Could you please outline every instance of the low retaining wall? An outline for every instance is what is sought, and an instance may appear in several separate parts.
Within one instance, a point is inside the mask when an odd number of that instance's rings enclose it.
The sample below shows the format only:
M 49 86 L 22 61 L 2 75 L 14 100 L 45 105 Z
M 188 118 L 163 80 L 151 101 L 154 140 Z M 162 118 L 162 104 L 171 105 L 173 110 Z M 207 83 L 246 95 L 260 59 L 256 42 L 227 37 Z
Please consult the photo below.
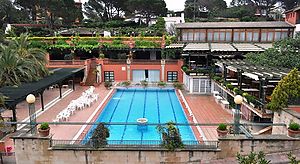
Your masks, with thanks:
M 118 149 L 106 148 L 99 150 L 77 148 L 73 148 L 65 146 L 55 147 L 51 147 L 51 138 L 24 137 L 20 136 L 14 138 L 16 158 L 16 163 L 26 163 L 30 164 L 41 163 L 110 163 L 128 163 L 132 164 L 137 163 L 181 163 L 199 163 L 202 161 L 231 157 L 235 157 L 238 152 L 242 154 L 248 154 L 252 151 L 263 151 L 267 154 L 276 152 L 289 151 L 299 149 L 300 145 L 300 139 L 293 139 L 286 136 L 278 135 L 265 135 L 261 136 L 258 136 L 252 139 L 248 139 L 243 136 L 230 136 L 220 139 L 219 148 L 221 149 L 213 150 L 185 150 L 170 152 L 162 148 L 154 149 Z

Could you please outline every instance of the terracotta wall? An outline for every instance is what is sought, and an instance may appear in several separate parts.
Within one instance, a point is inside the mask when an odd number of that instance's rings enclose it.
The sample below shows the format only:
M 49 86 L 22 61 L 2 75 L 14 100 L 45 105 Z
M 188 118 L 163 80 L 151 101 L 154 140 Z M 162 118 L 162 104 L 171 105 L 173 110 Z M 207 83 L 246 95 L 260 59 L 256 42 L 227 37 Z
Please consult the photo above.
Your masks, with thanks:
M 295 25 L 298 19 L 299 19 L 300 11 L 296 12 L 293 11 L 286 13 L 285 21 L 290 23 L 294 25 Z
M 102 65 L 102 71 L 103 79 L 102 79 L 104 82 L 104 72 L 107 71 L 114 71 L 115 81 L 126 81 L 127 79 L 127 75 L 128 65 L 124 63 L 119 63 L 111 64 L 113 63 L 108 64 L 104 61 L 107 59 L 99 59 L 97 62 L 97 63 Z M 154 63 L 148 62 L 150 63 L 138 64 L 131 64 L 130 67 L 130 77 L 131 81 L 133 79 L 132 74 L 133 70 L 146 70 L 144 69 L 153 70 L 159 70 L 160 72 L 160 79 L 162 75 L 162 67 L 160 62 L 152 62 Z M 167 72 L 170 71 L 177 71 L 178 73 L 178 81 L 181 82 L 182 82 L 183 74 L 182 76 L 181 66 L 183 65 L 183 61 L 181 60 L 176 61 L 178 62 L 174 62 L 170 63 L 166 62 L 165 67 L 164 76 L 164 80 L 167 81 Z

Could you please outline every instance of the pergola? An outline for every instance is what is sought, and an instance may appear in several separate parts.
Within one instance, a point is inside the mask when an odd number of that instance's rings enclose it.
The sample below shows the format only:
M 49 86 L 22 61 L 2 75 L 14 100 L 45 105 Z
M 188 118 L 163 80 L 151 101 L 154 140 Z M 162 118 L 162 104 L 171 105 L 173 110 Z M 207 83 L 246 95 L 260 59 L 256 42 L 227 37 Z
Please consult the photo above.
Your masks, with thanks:
M 81 68 L 59 68 L 51 70 L 54 73 L 38 81 L 27 83 L 23 83 L 19 86 L 7 86 L 0 88 L 0 93 L 1 93 L 8 98 L 5 99 L 5 106 L 9 109 L 13 111 L 13 120 L 11 121 L 17 121 L 16 114 L 16 105 L 24 100 L 28 94 L 39 94 L 41 97 L 41 105 L 43 110 L 44 108 L 43 94 L 45 90 L 46 89 L 53 85 L 58 84 L 59 88 L 59 93 L 60 99 L 62 96 L 62 89 L 63 81 L 72 77 L 73 79 L 72 87 L 74 91 L 75 89 L 74 81 L 75 75 L 75 74 L 83 70 L 84 68 L 85 67 Z
M 290 70 L 286 68 L 278 68 L 261 66 L 252 64 L 244 60 L 232 60 L 220 59 L 222 60 L 217 60 L 215 64 L 223 69 L 223 73 L 224 81 L 228 81 L 228 82 L 233 79 L 228 79 L 227 74 L 227 70 L 229 70 L 237 73 L 237 85 L 240 90 L 249 91 L 253 90 L 255 89 L 248 88 L 244 89 L 242 88 L 244 84 L 243 81 L 243 77 L 241 76 L 245 76 L 255 81 L 259 81 L 259 98 L 264 105 L 265 101 L 265 89 L 271 87 L 275 87 L 271 85 L 267 85 L 270 83 L 276 83 L 276 84 L 280 81 L 283 76 L 287 75 L 287 74 Z

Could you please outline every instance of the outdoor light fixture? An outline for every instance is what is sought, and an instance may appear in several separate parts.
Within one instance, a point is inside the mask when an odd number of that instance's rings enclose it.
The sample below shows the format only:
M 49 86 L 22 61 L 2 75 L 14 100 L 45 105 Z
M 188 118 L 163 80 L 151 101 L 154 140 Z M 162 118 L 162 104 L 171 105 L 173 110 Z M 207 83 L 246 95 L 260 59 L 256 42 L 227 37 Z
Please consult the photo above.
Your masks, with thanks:
M 234 100 L 235 104 L 239 104 L 238 105 L 242 104 L 243 100 L 243 97 L 240 95 L 236 95 L 234 98 Z
M 36 134 L 36 126 L 35 128 L 36 122 L 35 108 L 35 104 L 34 104 L 36 99 L 34 95 L 33 94 L 29 94 L 26 98 L 27 104 L 28 102 L 29 111 L 30 127 L 31 134 Z
M 29 94 L 26 98 L 27 103 L 29 104 L 33 104 L 34 103 L 36 99 L 34 95 L 33 94 Z
M 243 101 L 243 97 L 241 95 L 237 95 L 234 97 L 234 101 L 236 104 L 236 109 L 234 113 L 234 134 L 239 134 L 240 118 L 240 107 Z

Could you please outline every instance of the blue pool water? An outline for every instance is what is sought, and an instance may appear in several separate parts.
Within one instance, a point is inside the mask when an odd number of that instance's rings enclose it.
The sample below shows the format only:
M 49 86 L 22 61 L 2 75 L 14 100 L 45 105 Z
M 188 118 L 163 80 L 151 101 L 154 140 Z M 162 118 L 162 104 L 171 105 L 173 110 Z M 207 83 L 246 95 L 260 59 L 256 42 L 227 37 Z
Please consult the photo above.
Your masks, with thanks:
M 170 121 L 178 123 L 188 123 L 183 110 L 177 97 L 174 89 L 169 89 L 150 88 L 146 89 L 117 89 L 113 96 L 108 103 L 100 115 L 95 122 L 116 123 L 136 123 L 137 118 L 147 118 L 149 123 L 166 123 Z M 137 127 L 139 125 L 110 125 L 108 127 L 110 131 L 110 136 L 107 140 L 116 140 L 120 141 L 125 140 L 161 140 L 161 135 L 156 131 L 156 126 L 152 126 L 148 125 L 146 129 L 142 129 L 142 130 Z M 183 141 L 194 141 L 196 140 L 192 131 L 189 126 L 178 126 L 181 136 Z M 93 125 L 90 129 L 84 139 L 87 140 L 91 137 L 96 126 L 97 125 Z

